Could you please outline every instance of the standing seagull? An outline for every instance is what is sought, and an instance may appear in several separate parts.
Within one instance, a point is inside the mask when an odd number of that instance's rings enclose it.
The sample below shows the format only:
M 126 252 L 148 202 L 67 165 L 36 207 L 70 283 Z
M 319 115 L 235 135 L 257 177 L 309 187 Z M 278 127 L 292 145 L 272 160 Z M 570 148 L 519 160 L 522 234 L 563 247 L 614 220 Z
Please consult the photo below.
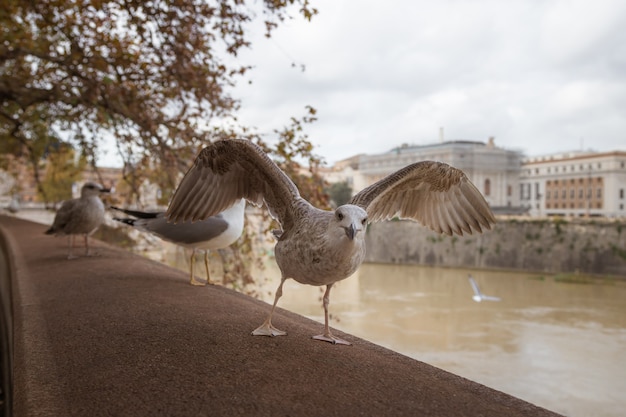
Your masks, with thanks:
M 241 197 L 257 205 L 265 203 L 271 215 L 280 223 L 282 230 L 275 248 L 275 256 L 282 275 L 269 316 L 252 334 L 274 336 L 287 334 L 272 325 L 271 319 L 286 279 L 292 278 L 303 284 L 326 286 L 323 301 L 325 316 L 324 332 L 313 339 L 343 344 L 350 344 L 332 335 L 328 317 L 329 295 L 333 284 L 352 275 L 363 261 L 365 254 L 365 229 L 368 223 L 398 217 L 416 220 L 440 233 L 452 234 L 490 229 L 495 219 L 484 198 L 462 171 L 442 163 L 426 161 L 412 164 L 386 177 L 356 194 L 349 204 L 343 205 L 332 211 L 318 209 L 302 198 L 296 186 L 280 168 L 257 146 L 247 140 L 220 140 L 203 149 L 179 185 L 167 211 L 168 219 L 175 222 L 200 220 L 219 212 Z
M 145 212 L 122 209 L 115 207 L 111 208 L 137 218 L 115 218 L 113 219 L 132 226 L 139 230 L 146 231 L 172 243 L 192 249 L 190 264 L 190 285 L 206 285 L 195 279 L 194 272 L 195 256 L 196 250 L 204 250 L 205 254 L 204 259 L 207 277 L 207 284 L 211 284 L 208 261 L 209 251 L 228 247 L 239 238 L 243 230 L 244 220 L 245 199 L 240 199 L 231 207 L 219 213 L 204 220 L 195 223 L 187 222 L 176 224 L 168 222 L 165 216 L 165 212 Z
M 98 184 L 92 182 L 88 182 L 83 185 L 80 198 L 65 201 L 57 212 L 52 225 L 45 233 L 59 235 L 68 235 L 68 259 L 73 259 L 77 257 L 73 253 L 74 234 L 83 234 L 84 236 L 86 251 L 86 256 L 90 256 L 89 245 L 89 237 L 104 221 L 104 217 L 105 211 L 103 203 L 99 197 L 99 193 L 110 192 Z
M 501 301 L 500 297 L 490 296 L 486 295 L 482 293 L 478 285 L 474 279 L 471 274 L 468 274 L 468 279 L 473 290 L 474 294 L 472 298 L 475 302 L 488 301 Z

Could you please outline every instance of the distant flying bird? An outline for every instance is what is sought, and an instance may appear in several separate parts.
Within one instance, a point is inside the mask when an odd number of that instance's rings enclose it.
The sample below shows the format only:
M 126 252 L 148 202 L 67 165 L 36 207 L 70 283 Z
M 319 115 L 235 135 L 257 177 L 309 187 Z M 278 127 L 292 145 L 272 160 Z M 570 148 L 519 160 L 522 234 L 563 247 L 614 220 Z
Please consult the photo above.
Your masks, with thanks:
M 65 201 L 57 212 L 52 225 L 45 233 L 57 235 L 68 235 L 68 259 L 72 259 L 78 257 L 73 254 L 74 235 L 79 234 L 84 235 L 85 246 L 86 250 L 85 255 L 90 256 L 89 237 L 104 221 L 104 216 L 105 212 L 104 205 L 99 196 L 100 193 L 110 192 L 100 185 L 92 182 L 88 182 L 83 185 L 80 198 Z
M 281 225 L 282 233 L 275 233 L 278 239 L 275 249 L 275 258 L 282 275 L 269 316 L 252 334 L 274 336 L 287 334 L 272 325 L 272 317 L 286 279 L 292 278 L 303 284 L 326 286 L 323 301 L 325 317 L 324 332 L 313 339 L 343 344 L 349 343 L 333 335 L 329 327 L 329 295 L 333 284 L 352 275 L 365 258 L 365 229 L 368 223 L 397 217 L 414 219 L 440 233 L 460 234 L 490 229 L 495 219 L 486 201 L 462 171 L 442 163 L 427 161 L 412 164 L 386 177 L 356 194 L 349 203 L 330 211 L 318 209 L 302 198 L 295 184 L 258 146 L 246 140 L 220 140 L 203 149 L 179 185 L 167 211 L 170 222 L 201 220 L 219 212 L 241 197 L 257 205 L 265 203 L 270 213 Z
M 123 209 L 111 206 L 111 208 L 136 218 L 113 218 L 139 230 L 151 233 L 166 241 L 192 249 L 190 261 L 190 285 L 206 285 L 202 282 L 197 280 L 194 275 L 195 256 L 196 250 L 203 250 L 205 254 L 204 259 L 207 277 L 207 284 L 211 284 L 208 259 L 209 251 L 228 247 L 238 239 L 243 231 L 244 219 L 245 199 L 239 199 L 234 205 L 219 213 L 204 220 L 192 223 L 188 222 L 175 224 L 168 222 L 165 216 L 165 212 L 146 212 Z
M 478 285 L 474 279 L 471 275 L 472 274 L 468 274 L 468 279 L 473 290 L 474 294 L 472 297 L 473 300 L 477 302 L 486 301 L 501 301 L 500 297 L 490 296 L 486 295 L 481 292 Z

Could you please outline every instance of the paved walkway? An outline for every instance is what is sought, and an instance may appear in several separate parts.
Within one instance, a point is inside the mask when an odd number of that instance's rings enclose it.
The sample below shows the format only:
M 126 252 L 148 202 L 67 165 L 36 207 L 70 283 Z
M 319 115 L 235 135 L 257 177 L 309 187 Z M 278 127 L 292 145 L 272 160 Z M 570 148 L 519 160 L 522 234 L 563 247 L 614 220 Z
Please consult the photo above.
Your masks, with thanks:
M 268 313 L 268 304 L 218 286 L 191 287 L 185 273 L 99 242 L 94 243 L 99 256 L 66 261 L 66 240 L 44 235 L 45 226 L 0 215 L 0 233 L 8 243 L 14 263 L 14 407 L 16 416 L 351 416 L 556 416 L 550 412 L 523 401 L 338 331 L 338 335 L 352 342 L 354 346 L 336 346 L 311 340 L 310 336 L 320 330 L 320 324 L 281 309 L 275 314 L 275 324 L 289 333 L 285 338 L 252 337 L 250 333 Z

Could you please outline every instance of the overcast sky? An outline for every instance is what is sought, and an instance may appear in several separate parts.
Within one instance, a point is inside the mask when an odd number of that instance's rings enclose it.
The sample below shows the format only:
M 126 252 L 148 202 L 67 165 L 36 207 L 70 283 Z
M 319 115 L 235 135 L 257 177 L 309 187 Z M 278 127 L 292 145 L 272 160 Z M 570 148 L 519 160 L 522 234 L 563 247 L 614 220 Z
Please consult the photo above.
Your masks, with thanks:
M 253 37 L 253 48 L 240 56 L 244 61 L 255 66 L 235 90 L 235 96 L 242 100 L 241 121 L 268 133 L 285 125 L 291 116 L 300 117 L 306 104 L 316 107 L 319 119 L 306 130 L 319 153 L 330 164 L 358 153 L 380 153 L 403 143 L 426 144 L 438 141 L 440 127 L 444 128 L 445 139 L 485 140 L 494 135 L 497 145 L 534 155 L 589 148 L 600 151 L 626 149 L 626 0 L 506 0 L 429 0 L 311 0 L 320 13 L 309 23 L 298 17 L 284 24 L 266 41 L 261 30 Z

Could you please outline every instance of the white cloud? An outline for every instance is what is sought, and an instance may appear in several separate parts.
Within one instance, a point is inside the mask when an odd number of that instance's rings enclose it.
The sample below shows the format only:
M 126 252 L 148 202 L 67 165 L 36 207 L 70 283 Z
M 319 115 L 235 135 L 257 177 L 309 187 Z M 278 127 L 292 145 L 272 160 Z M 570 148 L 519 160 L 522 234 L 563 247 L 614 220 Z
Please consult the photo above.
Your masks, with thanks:
M 626 30 L 626 2 L 619 0 L 553 0 L 473 1 L 445 0 L 436 2 L 404 0 L 386 1 L 321 0 L 314 2 L 321 12 L 310 24 L 297 18 L 278 29 L 271 40 L 255 37 L 252 51 L 242 56 L 257 67 L 249 76 L 254 83 L 238 86 L 235 94 L 243 99 L 242 119 L 267 132 L 286 123 L 288 117 L 302 115 L 305 104 L 309 104 L 319 109 L 319 120 L 307 129 L 319 152 L 331 162 L 362 152 L 380 152 L 402 143 L 430 143 L 438 140 L 439 128 L 444 126 L 446 138 L 484 140 L 493 135 L 500 146 L 523 150 L 532 155 L 579 148 L 580 139 L 597 150 L 626 149 Z M 305 73 L 289 66 L 293 61 L 307 65 Z

